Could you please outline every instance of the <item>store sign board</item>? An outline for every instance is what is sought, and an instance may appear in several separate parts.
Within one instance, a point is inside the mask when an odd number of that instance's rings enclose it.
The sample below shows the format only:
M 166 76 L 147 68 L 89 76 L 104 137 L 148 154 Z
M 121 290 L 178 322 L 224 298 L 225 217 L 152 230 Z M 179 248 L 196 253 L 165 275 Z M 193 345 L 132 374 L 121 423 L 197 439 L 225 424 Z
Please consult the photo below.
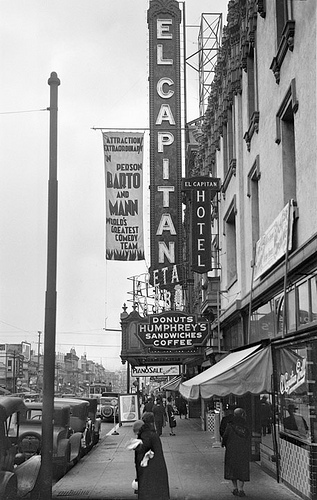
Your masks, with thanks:
M 179 375 L 179 365 L 162 365 L 156 366 L 137 366 L 131 368 L 131 377 L 154 377 L 171 376 L 175 376 Z
M 197 316 L 178 312 L 169 312 L 158 315 L 147 316 L 147 322 L 137 323 L 137 335 L 142 344 L 149 348 L 167 350 L 185 350 L 204 345 L 207 339 L 209 332 L 208 323 L 204 321 L 198 321 Z
M 182 222 L 181 185 L 182 164 L 181 137 L 181 90 L 180 67 L 180 33 L 181 13 L 178 2 L 174 0 L 151 0 L 148 12 L 149 38 L 149 89 L 150 111 L 150 230 L 151 242 L 150 246 L 151 260 L 150 279 L 151 285 L 154 280 L 153 273 L 161 274 L 161 269 L 180 264 L 182 256 Z
M 289 242 L 288 246 L 288 250 L 291 250 L 292 246 L 293 218 L 294 208 L 291 200 L 291 205 L 287 204 L 280 213 L 261 238 L 256 242 L 256 250 L 254 274 L 254 280 L 258 279 L 263 274 L 268 270 L 281 258 L 286 254 L 287 245 L 287 241 Z M 290 224 L 288 224 L 288 215 L 290 209 L 290 216 L 289 218 Z
M 220 182 L 219 178 L 203 177 L 194 177 L 192 178 L 183 179 L 183 191 L 191 191 L 191 197 L 192 239 L 191 266 L 193 271 L 202 274 L 212 270 L 211 247 L 211 204 L 214 197 L 219 190 Z
M 297 391 L 301 386 L 301 392 L 303 392 L 303 386 L 306 382 L 307 378 L 306 374 L 307 370 L 307 361 L 305 357 L 302 357 L 292 351 L 288 349 L 282 349 L 280 353 L 280 361 L 281 365 L 280 370 L 280 394 L 285 394 L 289 395 Z

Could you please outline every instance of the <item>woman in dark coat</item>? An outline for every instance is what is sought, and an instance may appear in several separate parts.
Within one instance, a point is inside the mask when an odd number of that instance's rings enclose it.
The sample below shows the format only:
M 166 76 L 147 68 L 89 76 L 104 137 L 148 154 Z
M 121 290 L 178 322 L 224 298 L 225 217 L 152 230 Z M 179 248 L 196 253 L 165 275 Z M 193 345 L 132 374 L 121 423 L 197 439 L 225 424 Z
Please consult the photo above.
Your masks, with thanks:
M 142 417 L 144 424 L 138 435 L 142 442 L 136 449 L 135 454 L 138 484 L 138 500 L 169 500 L 169 486 L 167 469 L 163 452 L 161 441 L 154 427 L 154 415 L 150 412 L 145 412 Z M 154 452 L 153 458 L 150 458 L 146 466 L 142 468 L 141 463 L 144 456 L 150 449 Z
M 166 410 L 169 424 L 170 430 L 170 434 L 171 436 L 175 436 L 174 430 L 172 430 L 176 427 L 176 423 L 174 415 L 174 409 L 172 403 L 172 399 L 170 395 L 167 399 L 167 403 Z
M 162 399 L 159 397 L 157 397 L 156 402 L 153 406 L 152 411 L 154 415 L 155 427 L 158 434 L 160 437 L 162 434 L 162 429 L 165 424 L 167 419 L 165 407 L 164 407 Z
M 234 411 L 234 416 L 232 422 L 228 423 L 222 439 L 222 444 L 226 449 L 225 453 L 224 478 L 232 481 L 233 485 L 233 494 L 236 496 L 245 497 L 244 486 L 244 482 L 250 480 L 250 431 L 246 424 L 245 415 L 245 411 L 241 408 L 236 408 Z

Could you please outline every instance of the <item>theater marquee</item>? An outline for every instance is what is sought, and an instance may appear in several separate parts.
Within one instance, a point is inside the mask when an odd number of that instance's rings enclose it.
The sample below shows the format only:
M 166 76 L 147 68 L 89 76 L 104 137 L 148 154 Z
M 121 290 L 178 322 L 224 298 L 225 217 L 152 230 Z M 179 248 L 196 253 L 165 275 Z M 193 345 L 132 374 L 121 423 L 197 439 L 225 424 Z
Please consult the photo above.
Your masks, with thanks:
M 159 281 L 159 285 L 164 285 L 163 270 L 172 268 L 173 285 L 182 281 L 177 264 L 181 264 L 182 256 L 181 243 L 182 239 L 181 164 L 181 91 L 180 68 L 180 31 L 181 13 L 178 2 L 174 0 L 151 0 L 148 12 L 149 38 L 149 73 L 150 127 L 150 229 L 151 241 L 150 245 L 151 257 L 150 282 Z
M 192 349 L 204 345 L 207 339 L 209 331 L 207 322 L 197 320 L 197 315 L 188 315 L 184 313 L 174 312 L 170 312 L 157 315 L 148 316 L 148 323 L 142 322 L 137 325 L 137 335 L 140 341 L 146 346 L 154 349 L 177 350 Z

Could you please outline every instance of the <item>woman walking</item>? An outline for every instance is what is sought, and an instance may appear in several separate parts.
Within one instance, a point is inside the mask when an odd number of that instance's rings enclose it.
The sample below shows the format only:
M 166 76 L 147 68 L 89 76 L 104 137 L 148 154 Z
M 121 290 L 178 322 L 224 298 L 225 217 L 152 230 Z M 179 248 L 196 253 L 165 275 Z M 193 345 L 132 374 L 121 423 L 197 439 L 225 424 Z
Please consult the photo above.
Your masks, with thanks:
M 152 411 L 154 415 L 155 427 L 158 435 L 161 436 L 162 434 L 162 429 L 165 424 L 167 419 L 166 414 L 165 408 L 163 404 L 162 398 L 159 395 L 156 400 L 156 402 L 153 406 Z
M 153 412 L 145 412 L 142 417 L 144 424 L 138 432 L 138 436 L 141 442 L 135 451 L 135 459 L 137 472 L 138 486 L 138 500 L 170 500 L 169 491 L 168 474 L 160 438 L 155 430 Z M 148 458 L 146 466 L 144 463 L 145 454 Z
M 225 453 L 224 478 L 232 481 L 233 487 L 233 495 L 241 497 L 246 496 L 244 490 L 244 482 L 250 480 L 250 468 L 249 464 L 250 460 L 250 431 L 246 423 L 246 416 L 245 411 L 241 408 L 235 408 L 232 422 L 228 423 L 222 439 L 222 444 L 226 449 Z
M 172 403 L 172 399 L 170 395 L 167 399 L 167 403 L 166 410 L 169 424 L 170 430 L 170 434 L 171 436 L 175 436 L 174 429 L 176 426 L 176 421 L 174 415 L 174 409 Z

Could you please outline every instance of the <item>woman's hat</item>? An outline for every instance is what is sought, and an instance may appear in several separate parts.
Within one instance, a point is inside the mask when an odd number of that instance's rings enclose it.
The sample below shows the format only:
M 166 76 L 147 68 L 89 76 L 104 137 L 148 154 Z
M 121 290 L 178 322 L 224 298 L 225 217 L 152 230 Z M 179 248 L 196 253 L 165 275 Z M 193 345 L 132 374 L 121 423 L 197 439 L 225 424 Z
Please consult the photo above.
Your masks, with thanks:
M 134 422 L 133 427 L 133 431 L 136 435 L 140 430 L 143 425 L 144 425 L 144 421 L 142 420 L 138 420 Z

